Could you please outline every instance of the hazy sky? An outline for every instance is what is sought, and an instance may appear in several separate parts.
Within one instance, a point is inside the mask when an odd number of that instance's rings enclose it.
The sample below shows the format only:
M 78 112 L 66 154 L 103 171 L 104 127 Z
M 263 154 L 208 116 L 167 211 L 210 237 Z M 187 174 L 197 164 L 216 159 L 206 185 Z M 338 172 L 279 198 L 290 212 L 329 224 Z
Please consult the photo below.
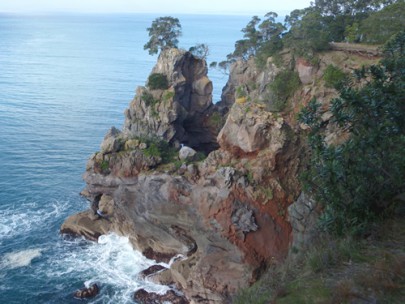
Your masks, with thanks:
M 250 15 L 257 14 L 262 15 L 269 11 L 274 11 L 280 14 L 286 13 L 294 9 L 308 7 L 310 4 L 310 0 L 204 0 L 200 1 L 190 0 L 0 0 L 0 12 L 17 12 L 26 13 L 35 12 L 39 13 L 58 12 L 85 12 L 102 13 L 106 12 L 115 13 L 123 12 L 134 13 L 165 13 L 169 14 L 180 13 L 194 13 L 241 14 L 246 14 Z

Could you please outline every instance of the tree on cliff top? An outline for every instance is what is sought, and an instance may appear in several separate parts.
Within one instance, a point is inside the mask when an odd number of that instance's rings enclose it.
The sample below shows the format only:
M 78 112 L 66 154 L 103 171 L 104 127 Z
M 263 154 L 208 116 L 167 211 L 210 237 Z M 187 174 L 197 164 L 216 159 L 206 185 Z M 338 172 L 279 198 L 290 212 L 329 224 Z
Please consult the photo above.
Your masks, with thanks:
M 160 17 L 155 19 L 152 23 L 151 27 L 147 28 L 149 34 L 150 40 L 144 45 L 144 49 L 148 51 L 150 55 L 157 54 L 159 50 L 163 50 L 169 48 L 177 48 L 178 44 L 178 37 L 181 36 L 181 25 L 179 19 L 168 16 L 166 17 Z

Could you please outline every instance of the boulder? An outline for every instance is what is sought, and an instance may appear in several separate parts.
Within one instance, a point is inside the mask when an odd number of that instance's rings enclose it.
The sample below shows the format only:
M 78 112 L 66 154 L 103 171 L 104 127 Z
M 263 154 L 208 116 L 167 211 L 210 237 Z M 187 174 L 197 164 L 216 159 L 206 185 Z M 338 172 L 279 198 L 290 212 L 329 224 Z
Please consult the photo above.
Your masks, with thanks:
M 221 147 L 237 155 L 241 153 L 254 153 L 266 148 L 270 148 L 275 152 L 283 147 L 285 140 L 285 133 L 283 130 L 283 118 L 279 117 L 275 117 L 272 113 L 263 110 L 252 104 L 246 105 L 240 105 L 236 103 L 231 108 L 225 124 L 218 136 L 218 141 Z
M 182 160 L 190 160 L 195 156 L 197 152 L 193 149 L 189 147 L 185 146 L 184 146 L 180 149 L 179 154 L 179 159 Z
M 74 297 L 80 299 L 87 299 L 95 297 L 99 292 L 99 288 L 97 284 L 94 284 L 89 287 L 78 290 L 74 293 Z
M 318 70 L 315 66 L 311 65 L 308 61 L 302 58 L 299 58 L 296 63 L 296 69 L 298 73 L 301 82 L 305 85 L 310 84 L 315 80 L 316 74 Z
M 122 141 L 120 137 L 121 133 L 121 131 L 120 131 L 114 127 L 112 127 L 107 133 L 105 136 L 103 141 L 101 145 L 101 152 L 106 153 L 118 152 L 121 149 L 122 145 Z

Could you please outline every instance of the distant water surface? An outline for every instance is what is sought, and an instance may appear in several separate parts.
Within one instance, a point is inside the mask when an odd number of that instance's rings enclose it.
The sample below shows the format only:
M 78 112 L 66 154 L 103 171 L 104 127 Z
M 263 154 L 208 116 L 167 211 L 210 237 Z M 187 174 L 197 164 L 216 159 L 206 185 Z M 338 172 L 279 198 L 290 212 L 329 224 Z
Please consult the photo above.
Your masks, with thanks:
M 78 194 L 84 186 L 81 176 L 85 169 L 86 160 L 93 152 L 97 151 L 104 135 L 111 126 L 121 127 L 123 120 L 123 112 L 134 95 L 136 86 L 143 85 L 157 58 L 150 56 L 142 49 L 148 38 L 146 29 L 157 15 L 47 15 L 0 15 L 0 303 L 78 303 L 82 301 L 72 299 L 72 292 L 86 284 L 97 282 L 101 285 L 101 294 L 87 303 L 132 303 L 131 294 L 140 287 L 155 291 L 163 291 L 165 287 L 151 284 L 138 278 L 138 273 L 154 263 L 132 250 L 126 238 L 111 235 L 102 237 L 98 244 L 79 239 L 65 239 L 59 233 L 60 225 L 67 216 L 86 208 L 88 204 Z M 210 48 L 209 62 L 224 60 L 226 55 L 233 50 L 234 42 L 242 37 L 240 30 L 249 21 L 250 17 L 179 15 L 184 34 L 180 39 L 180 46 L 187 49 L 197 43 L 207 43 Z M 214 81 L 214 100 L 219 100 L 221 91 L 228 77 L 211 69 L 208 76 Z

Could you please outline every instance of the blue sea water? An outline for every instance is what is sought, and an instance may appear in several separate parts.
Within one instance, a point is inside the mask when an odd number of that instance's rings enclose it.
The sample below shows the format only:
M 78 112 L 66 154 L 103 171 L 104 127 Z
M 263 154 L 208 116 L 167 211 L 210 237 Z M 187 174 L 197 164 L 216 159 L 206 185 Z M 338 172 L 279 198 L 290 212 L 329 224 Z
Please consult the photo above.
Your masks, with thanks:
M 81 176 L 85 169 L 86 160 L 93 152 L 97 151 L 104 135 L 111 126 L 121 127 L 123 120 L 123 112 L 133 97 L 136 86 L 143 85 L 157 57 L 150 56 L 142 48 L 148 38 L 146 29 L 157 15 L 10 15 L 0 14 L 0 303 L 74 303 L 83 302 L 72 298 L 72 293 L 86 284 L 97 282 L 101 287 L 101 294 L 87 303 L 132 303 L 131 294 L 140 287 L 153 291 L 162 291 L 166 288 L 138 279 L 138 273 L 154 263 L 132 250 L 126 238 L 113 235 L 103 236 L 98 243 L 64 237 L 59 234 L 59 229 L 65 217 L 88 207 L 88 203 L 78 195 L 84 186 Z M 221 61 L 233 50 L 234 42 L 242 36 L 240 30 L 251 19 L 246 16 L 178 16 L 183 27 L 183 35 L 180 39 L 180 46 L 187 49 L 197 43 L 207 43 L 211 49 L 208 61 Z M 214 81 L 214 100 L 218 100 L 227 77 L 216 70 L 209 70 L 209 77 Z

